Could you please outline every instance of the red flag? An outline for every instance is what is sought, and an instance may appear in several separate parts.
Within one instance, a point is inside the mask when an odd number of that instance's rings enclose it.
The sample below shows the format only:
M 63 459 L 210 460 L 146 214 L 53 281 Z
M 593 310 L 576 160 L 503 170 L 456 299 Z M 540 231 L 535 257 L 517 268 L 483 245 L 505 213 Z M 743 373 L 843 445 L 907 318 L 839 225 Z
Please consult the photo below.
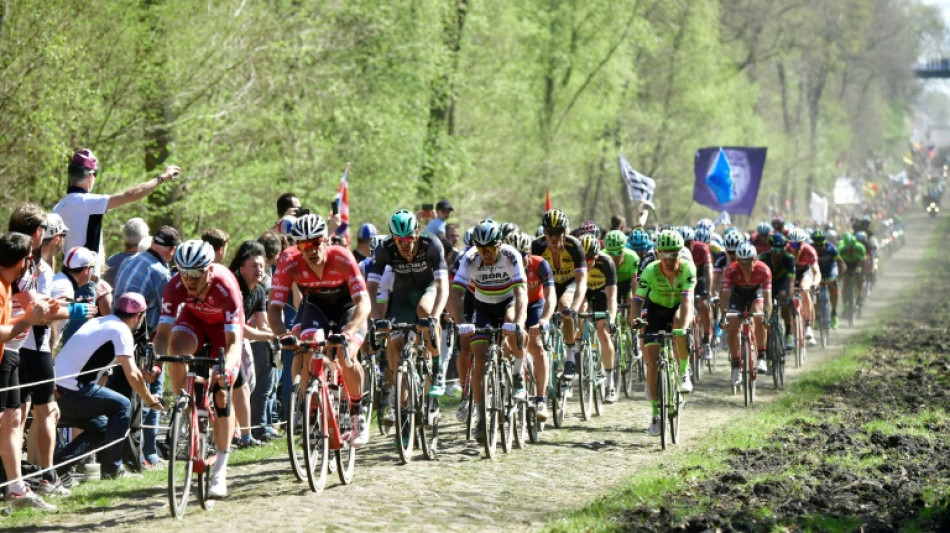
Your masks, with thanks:
M 545 211 L 550 211 L 552 208 L 551 198 L 549 188 L 546 192 L 545 207 Z

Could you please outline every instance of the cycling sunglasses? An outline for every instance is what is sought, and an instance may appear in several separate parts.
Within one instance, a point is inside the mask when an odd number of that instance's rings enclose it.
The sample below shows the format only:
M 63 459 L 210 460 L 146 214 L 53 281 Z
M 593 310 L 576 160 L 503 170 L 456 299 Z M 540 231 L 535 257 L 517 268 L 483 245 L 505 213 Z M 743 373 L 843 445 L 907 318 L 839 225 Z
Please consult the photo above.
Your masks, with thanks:
M 564 235 L 566 231 L 562 230 L 549 230 L 545 229 L 544 232 L 546 236 L 553 237 L 560 237 Z
M 484 246 L 476 245 L 477 251 L 482 254 L 494 254 L 498 250 L 499 246 L 497 245 L 492 245 Z
M 610 256 L 615 256 L 613 257 L 619 256 L 623 254 L 623 250 L 621 247 L 620 249 L 614 250 L 608 250 L 610 249 L 605 250 L 605 253 Z
M 397 243 L 402 244 L 409 244 L 413 243 L 416 239 L 417 238 L 414 236 L 399 237 L 397 236 L 393 238 L 395 239 Z
M 790 248 L 794 249 L 798 249 L 801 247 L 802 243 L 798 242 L 790 242 L 789 245 Z
M 198 279 L 202 277 L 205 273 L 207 269 L 180 269 L 180 272 L 183 277 L 191 279 Z
M 670 251 L 666 252 L 659 252 L 658 255 L 659 259 L 664 260 L 672 260 L 676 259 L 679 255 L 679 253 L 675 251 Z
M 297 245 L 298 249 L 305 252 L 319 248 L 326 243 L 326 239 L 322 237 L 318 237 L 318 238 L 311 240 L 299 242 Z

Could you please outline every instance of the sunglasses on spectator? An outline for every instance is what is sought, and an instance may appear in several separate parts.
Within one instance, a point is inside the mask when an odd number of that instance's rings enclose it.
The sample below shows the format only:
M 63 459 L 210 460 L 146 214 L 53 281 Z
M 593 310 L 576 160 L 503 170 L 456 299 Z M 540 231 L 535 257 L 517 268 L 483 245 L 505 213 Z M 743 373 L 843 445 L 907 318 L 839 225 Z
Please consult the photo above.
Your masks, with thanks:
M 300 250 L 305 252 L 307 251 L 314 250 L 324 245 L 326 241 L 326 239 L 322 237 L 318 237 L 317 239 L 299 242 L 297 245 Z
M 197 279 L 202 277 L 205 273 L 207 269 L 181 269 L 180 271 L 182 276 L 191 279 Z

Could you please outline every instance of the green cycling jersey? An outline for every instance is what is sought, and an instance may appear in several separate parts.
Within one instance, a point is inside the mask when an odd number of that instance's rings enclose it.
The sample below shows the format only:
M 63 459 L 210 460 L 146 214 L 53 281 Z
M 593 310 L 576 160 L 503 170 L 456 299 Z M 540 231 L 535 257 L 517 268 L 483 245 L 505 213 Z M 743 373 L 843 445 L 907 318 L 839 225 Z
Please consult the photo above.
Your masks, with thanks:
M 632 250 L 624 248 L 622 252 L 623 260 L 616 268 L 617 282 L 622 283 L 631 281 L 636 273 L 637 273 L 640 260 L 639 256 Z
M 847 264 L 851 265 L 865 260 L 867 255 L 866 249 L 863 244 L 856 242 L 850 247 L 843 247 L 839 249 L 839 254 L 842 260 Z
M 692 294 L 696 284 L 696 266 L 691 262 L 681 260 L 679 269 L 674 278 L 672 284 L 667 276 L 661 272 L 661 261 L 655 261 L 645 268 L 640 277 L 635 297 L 640 300 L 648 298 L 652 302 L 663 307 L 674 308 L 680 303 L 682 296 Z

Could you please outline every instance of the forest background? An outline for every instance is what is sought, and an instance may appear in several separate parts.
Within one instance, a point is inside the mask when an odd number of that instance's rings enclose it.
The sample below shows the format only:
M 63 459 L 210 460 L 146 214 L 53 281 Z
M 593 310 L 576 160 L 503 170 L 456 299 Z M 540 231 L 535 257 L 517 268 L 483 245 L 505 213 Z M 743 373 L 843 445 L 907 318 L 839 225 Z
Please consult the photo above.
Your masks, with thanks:
M 450 198 L 459 220 L 467 224 L 488 216 L 534 228 L 546 193 L 576 221 L 596 216 L 601 223 L 614 213 L 632 214 L 617 164 L 621 149 L 636 169 L 657 181 L 656 209 L 662 222 L 676 223 L 717 214 L 692 202 L 694 151 L 706 145 L 768 146 L 769 152 L 754 217 L 765 217 L 771 198 L 787 216 L 805 218 L 809 192 L 830 193 L 836 175 L 862 166 L 869 157 L 886 159 L 895 173 L 910 139 L 912 104 L 922 91 L 911 67 L 921 57 L 940 57 L 948 32 L 938 9 L 908 0 L 327 0 L 214 1 L 172 0 L 5 0 L 0 13 L 0 214 L 6 218 L 14 205 L 29 199 L 50 209 L 65 192 L 67 158 L 80 146 L 94 149 L 103 167 L 94 192 L 117 193 L 174 163 L 183 167 L 183 178 L 136 204 L 118 209 L 106 222 L 112 251 L 118 251 L 119 227 L 130 216 L 143 216 L 153 225 L 170 222 L 191 238 L 212 225 L 230 232 L 234 240 L 253 238 L 276 221 L 276 196 L 296 191 L 305 206 L 325 213 L 348 161 L 352 222 L 372 221 L 382 228 L 393 210 Z

